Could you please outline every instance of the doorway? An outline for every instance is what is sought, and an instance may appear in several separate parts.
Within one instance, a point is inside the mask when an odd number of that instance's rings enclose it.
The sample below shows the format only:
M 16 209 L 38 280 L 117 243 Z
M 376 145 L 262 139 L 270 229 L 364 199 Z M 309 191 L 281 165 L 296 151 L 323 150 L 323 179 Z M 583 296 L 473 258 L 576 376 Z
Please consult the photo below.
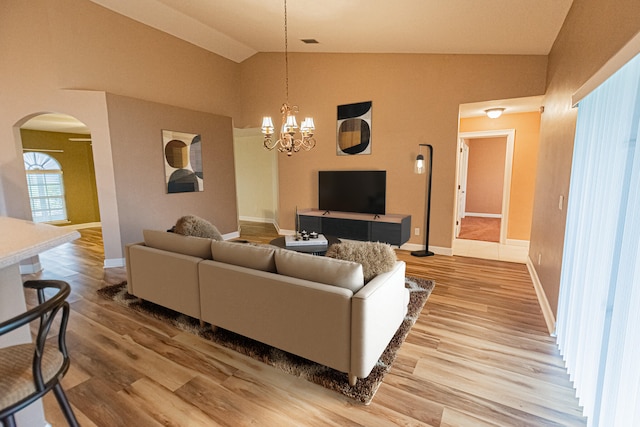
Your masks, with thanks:
M 80 121 L 69 115 L 48 113 L 34 116 L 25 122 L 20 128 L 22 147 L 24 155 L 31 210 L 34 221 L 39 222 L 43 221 L 53 225 L 66 226 L 77 228 L 100 227 L 100 216 L 91 135 L 89 129 Z M 57 166 L 54 170 L 38 163 L 39 158 Z M 55 183 L 48 178 L 49 175 L 60 177 Z M 43 172 L 55 172 L 55 174 L 43 174 Z
M 506 244 L 514 144 L 515 138 L 515 129 L 459 133 L 459 147 L 457 197 L 457 209 L 455 231 L 456 239 L 473 240 Z

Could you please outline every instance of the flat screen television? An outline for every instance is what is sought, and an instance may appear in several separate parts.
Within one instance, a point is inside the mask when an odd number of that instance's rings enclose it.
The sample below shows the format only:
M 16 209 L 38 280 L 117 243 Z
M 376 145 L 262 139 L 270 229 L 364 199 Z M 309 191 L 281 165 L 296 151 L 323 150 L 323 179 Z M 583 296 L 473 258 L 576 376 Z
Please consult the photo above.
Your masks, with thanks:
M 386 171 L 319 171 L 319 210 L 376 214 L 381 215 L 385 214 L 386 206 Z

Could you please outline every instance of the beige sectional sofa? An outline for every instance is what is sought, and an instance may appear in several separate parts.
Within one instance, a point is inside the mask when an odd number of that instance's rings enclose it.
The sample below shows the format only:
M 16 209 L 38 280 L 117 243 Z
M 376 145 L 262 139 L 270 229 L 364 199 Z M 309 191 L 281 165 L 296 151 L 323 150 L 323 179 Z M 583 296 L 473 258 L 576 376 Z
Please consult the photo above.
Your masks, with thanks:
M 305 254 L 278 248 L 184 236 L 155 230 L 143 230 L 145 242 L 126 246 L 128 292 L 141 298 L 327 366 L 348 374 L 350 384 L 368 376 L 406 315 L 409 293 L 404 284 L 405 263 L 397 260 L 390 271 L 382 273 L 365 283 L 361 264 L 342 260 Z

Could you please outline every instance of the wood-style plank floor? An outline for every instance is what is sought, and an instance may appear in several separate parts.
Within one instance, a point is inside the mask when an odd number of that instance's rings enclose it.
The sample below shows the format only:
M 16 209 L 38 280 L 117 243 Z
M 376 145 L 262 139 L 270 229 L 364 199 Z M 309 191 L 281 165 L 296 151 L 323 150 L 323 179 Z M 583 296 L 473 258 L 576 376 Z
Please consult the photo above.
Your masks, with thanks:
M 525 265 L 444 255 L 418 259 L 403 251 L 397 251 L 399 258 L 407 262 L 407 274 L 433 279 L 438 283 L 399 353 L 392 368 L 369 406 L 358 405 L 337 394 L 150 319 L 100 298 L 95 291 L 102 286 L 122 282 L 126 277 L 124 268 L 103 269 L 103 252 L 100 228 L 81 230 L 82 238 L 42 254 L 43 272 L 23 278 L 55 278 L 69 281 L 73 290 L 70 299 L 72 311 L 67 338 L 73 363 L 62 383 L 82 426 L 271 426 L 540 426 L 547 425 L 580 426 L 586 424 L 553 338 L 549 336 Z M 242 223 L 241 238 L 258 242 L 269 242 L 276 230 L 262 224 Z M 66 425 L 52 394 L 44 398 L 46 417 L 53 426 Z

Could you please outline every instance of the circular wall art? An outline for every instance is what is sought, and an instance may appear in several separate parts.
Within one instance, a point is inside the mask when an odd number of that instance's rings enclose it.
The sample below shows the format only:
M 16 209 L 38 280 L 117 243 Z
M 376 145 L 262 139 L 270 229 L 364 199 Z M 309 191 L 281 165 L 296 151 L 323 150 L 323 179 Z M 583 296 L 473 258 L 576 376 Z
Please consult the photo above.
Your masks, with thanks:
M 337 155 L 348 155 L 371 154 L 371 119 L 372 101 L 337 106 L 337 140 L 336 149 Z
M 201 138 L 199 134 L 193 134 L 166 130 L 162 130 L 165 165 L 165 176 L 167 188 L 167 193 L 194 192 L 203 191 L 203 175 L 201 145 Z

